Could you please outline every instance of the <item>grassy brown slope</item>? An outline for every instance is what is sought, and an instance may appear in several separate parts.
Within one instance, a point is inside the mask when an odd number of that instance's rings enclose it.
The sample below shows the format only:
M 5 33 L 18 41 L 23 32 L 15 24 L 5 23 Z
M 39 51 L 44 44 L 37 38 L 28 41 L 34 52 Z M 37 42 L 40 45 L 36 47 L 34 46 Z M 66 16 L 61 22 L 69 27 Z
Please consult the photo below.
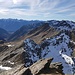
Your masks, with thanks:
M 58 32 L 55 28 L 51 27 L 47 24 L 47 23 L 31 31 L 27 34 L 21 37 L 17 40 L 19 42 L 20 40 L 20 42 L 25 40 L 25 39 L 29 38 L 33 40 L 38 44 L 39 44 L 44 40 L 47 38 L 50 38 L 58 34 L 59 34 L 59 30 Z

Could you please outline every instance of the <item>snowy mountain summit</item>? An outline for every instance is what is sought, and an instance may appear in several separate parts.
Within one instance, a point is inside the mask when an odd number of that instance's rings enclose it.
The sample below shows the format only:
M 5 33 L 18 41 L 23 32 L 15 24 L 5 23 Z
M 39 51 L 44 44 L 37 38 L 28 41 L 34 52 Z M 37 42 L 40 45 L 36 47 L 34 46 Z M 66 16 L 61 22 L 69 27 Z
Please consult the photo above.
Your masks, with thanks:
M 50 24 L 49 25 L 54 27 L 60 30 L 75 30 L 75 22 L 66 20 L 59 21 L 57 20 L 51 20 L 46 22 Z
M 72 52 L 71 46 L 70 48 L 69 45 L 71 42 L 69 35 L 67 35 L 67 34 L 63 32 L 61 33 L 60 34 L 55 36 L 56 37 L 50 38 L 48 38 L 45 40 L 40 44 L 39 45 L 34 42 L 34 41 L 30 39 L 27 39 L 23 42 L 25 43 L 24 51 L 25 65 L 27 67 L 31 65 L 35 62 L 39 60 L 39 59 L 43 59 L 52 57 L 53 59 L 52 63 L 53 62 L 61 62 L 63 67 L 63 72 L 66 74 L 73 74 L 73 70 L 74 66 L 75 65 L 73 60 L 71 56 Z

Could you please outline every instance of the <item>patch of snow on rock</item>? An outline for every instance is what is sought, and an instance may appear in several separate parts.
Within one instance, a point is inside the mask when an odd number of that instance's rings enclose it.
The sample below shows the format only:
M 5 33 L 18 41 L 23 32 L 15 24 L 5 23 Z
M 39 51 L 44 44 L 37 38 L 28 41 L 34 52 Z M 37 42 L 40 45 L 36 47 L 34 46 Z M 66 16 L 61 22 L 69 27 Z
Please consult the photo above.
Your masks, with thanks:
M 0 64 L 0 69 L 3 70 L 9 70 L 13 68 L 10 67 L 4 67 L 1 65 Z
M 9 45 L 11 44 L 7 45 L 9 47 L 13 47 L 15 45 Z

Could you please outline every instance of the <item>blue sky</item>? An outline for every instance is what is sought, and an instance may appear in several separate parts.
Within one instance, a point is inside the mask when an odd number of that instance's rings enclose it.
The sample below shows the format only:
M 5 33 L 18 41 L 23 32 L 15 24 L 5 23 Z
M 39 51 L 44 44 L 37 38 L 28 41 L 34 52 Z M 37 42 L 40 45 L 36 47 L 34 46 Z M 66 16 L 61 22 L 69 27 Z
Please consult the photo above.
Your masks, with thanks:
M 52 19 L 57 20 L 71 20 L 75 21 L 75 0 L 0 0 L 0 18 L 15 18 L 29 20 L 54 20 Z

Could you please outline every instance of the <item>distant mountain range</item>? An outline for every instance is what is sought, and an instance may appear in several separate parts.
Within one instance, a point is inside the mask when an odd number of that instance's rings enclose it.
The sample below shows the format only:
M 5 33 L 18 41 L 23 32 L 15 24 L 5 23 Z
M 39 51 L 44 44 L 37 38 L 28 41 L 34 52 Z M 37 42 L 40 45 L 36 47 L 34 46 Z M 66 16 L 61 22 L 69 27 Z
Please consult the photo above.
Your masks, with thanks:
M 36 35 L 40 33 L 41 32 L 43 25 L 45 25 L 43 30 L 45 30 L 46 31 L 48 27 L 49 29 L 49 26 L 57 30 L 75 30 L 75 22 L 62 20 L 62 21 L 51 20 L 49 21 L 45 21 L 33 24 L 29 25 L 25 25 L 23 26 L 11 35 L 8 40 L 15 40 L 25 35 L 25 34 L 33 32 L 33 33 L 37 31 L 39 32 L 37 33 L 36 34 Z M 41 28 L 38 27 L 42 26 Z M 41 29 L 41 30 L 40 31 L 40 29 Z
M 15 40 L 21 37 L 30 31 L 42 25 L 43 23 L 44 22 L 40 22 L 38 23 L 27 25 L 22 26 L 21 28 L 16 31 L 10 36 L 8 40 Z
M 34 21 L 32 20 L 32 21 L 26 21 L 26 20 L 18 20 L 18 19 L 0 19 L 0 38 L 1 40 L 7 40 L 8 37 L 8 40 L 12 39 L 13 40 L 13 39 L 16 39 L 17 37 L 23 36 L 24 34 L 26 34 L 28 31 L 30 31 L 31 29 L 33 29 L 41 25 L 43 23 L 43 21 L 38 21 L 38 20 L 36 20 Z M 11 34 L 12 34 L 12 35 Z M 10 36 L 11 35 L 11 36 Z M 9 36 L 10 36 L 10 37 Z M 12 38 L 13 38 L 13 39 Z
M 25 26 L 32 25 L 40 22 L 43 22 L 38 20 L 32 21 L 34 20 L 29 21 L 20 19 L 21 20 L 15 19 L 0 19 L 0 28 L 2 28 L 10 32 L 13 32 L 17 30 L 21 27 L 25 25 Z
M 8 41 L 12 41 L 15 40 L 23 36 L 26 34 L 29 33 L 29 30 L 30 32 L 33 32 L 37 30 L 36 28 L 42 26 L 47 23 L 47 25 L 49 25 L 49 26 L 54 28 L 58 30 L 75 30 L 75 22 L 72 21 L 66 21 L 67 20 L 57 21 L 57 20 L 50 20 L 50 21 L 37 21 L 36 19 L 35 21 L 17 20 L 17 19 L 0 19 L 0 27 L 1 29 L 4 29 L 5 32 L 8 33 L 7 36 L 5 34 L 3 34 L 0 36 L 1 39 L 3 39 L 6 38 L 6 41 L 8 36 Z M 1 30 L 0 32 L 2 32 Z M 13 33 L 10 33 L 13 32 Z M 10 35 L 10 38 L 9 35 Z M 6 31 L 6 30 L 8 30 Z M 38 30 L 39 30 L 39 29 Z M 7 31 L 8 31 L 8 32 Z M 4 33 L 4 32 L 3 33 Z

